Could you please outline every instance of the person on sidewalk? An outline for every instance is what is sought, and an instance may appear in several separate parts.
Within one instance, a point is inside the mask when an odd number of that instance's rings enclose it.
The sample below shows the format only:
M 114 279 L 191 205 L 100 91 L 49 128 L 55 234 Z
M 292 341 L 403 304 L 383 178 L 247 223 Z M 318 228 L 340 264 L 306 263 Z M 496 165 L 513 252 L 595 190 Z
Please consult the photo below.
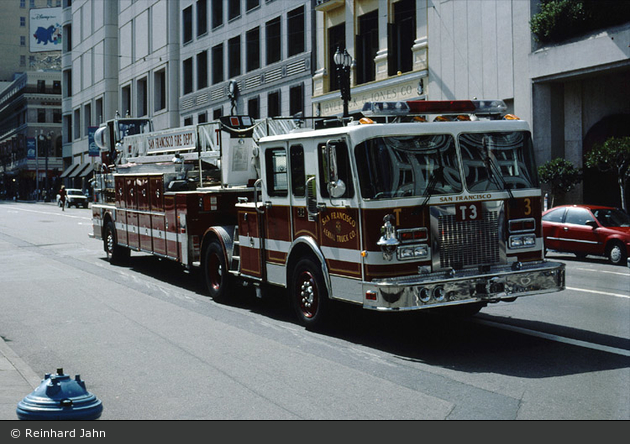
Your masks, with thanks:
M 65 211 L 66 201 L 66 190 L 64 185 L 62 185 L 60 190 L 59 193 L 60 198 L 59 201 L 61 205 L 62 209 L 62 211 Z

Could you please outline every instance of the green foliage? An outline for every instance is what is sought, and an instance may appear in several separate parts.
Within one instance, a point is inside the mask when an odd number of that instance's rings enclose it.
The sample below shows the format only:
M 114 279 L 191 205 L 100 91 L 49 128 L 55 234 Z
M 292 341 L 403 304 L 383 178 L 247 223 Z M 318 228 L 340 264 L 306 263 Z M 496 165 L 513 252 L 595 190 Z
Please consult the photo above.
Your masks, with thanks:
M 625 190 L 630 177 L 630 136 L 624 137 L 610 137 L 604 143 L 594 145 L 592 149 L 585 155 L 585 165 L 590 168 L 596 168 L 604 172 L 613 172 L 616 174 L 621 196 L 621 206 L 626 211 Z
M 556 158 L 538 167 L 539 180 L 543 183 L 551 186 L 552 197 L 563 194 L 572 190 L 582 181 L 582 175 L 581 170 L 575 167 L 573 163 L 563 158 Z
M 604 0 L 542 0 L 540 7 L 540 12 L 533 15 L 529 26 L 536 41 L 547 43 L 559 42 L 578 35 L 630 21 L 630 1 Z

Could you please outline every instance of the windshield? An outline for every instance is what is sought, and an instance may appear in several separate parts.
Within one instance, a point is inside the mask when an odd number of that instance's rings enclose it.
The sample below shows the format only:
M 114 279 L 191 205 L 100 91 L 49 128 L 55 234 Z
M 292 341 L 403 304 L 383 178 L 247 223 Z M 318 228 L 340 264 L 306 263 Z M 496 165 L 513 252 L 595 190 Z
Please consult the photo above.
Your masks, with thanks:
M 379 137 L 365 141 L 356 146 L 355 151 L 361 194 L 364 199 L 379 199 L 396 197 L 423 196 L 461 192 L 462 188 L 454 140 L 451 135 L 439 134 L 433 135 L 386 137 Z
M 529 132 L 522 131 L 514 132 L 480 133 L 464 133 L 460 135 L 459 140 L 468 191 L 480 191 L 538 187 L 538 180 L 534 160 L 534 155 Z
M 146 119 L 126 119 L 122 120 L 118 120 L 118 134 L 120 140 L 127 136 L 141 134 L 145 133 L 150 132 L 150 120 Z
M 620 210 L 616 209 L 592 209 L 593 214 L 602 226 L 609 227 L 630 227 L 630 216 L 624 212 Z
M 68 195 L 77 196 L 83 196 L 82 192 L 79 190 L 68 190 Z

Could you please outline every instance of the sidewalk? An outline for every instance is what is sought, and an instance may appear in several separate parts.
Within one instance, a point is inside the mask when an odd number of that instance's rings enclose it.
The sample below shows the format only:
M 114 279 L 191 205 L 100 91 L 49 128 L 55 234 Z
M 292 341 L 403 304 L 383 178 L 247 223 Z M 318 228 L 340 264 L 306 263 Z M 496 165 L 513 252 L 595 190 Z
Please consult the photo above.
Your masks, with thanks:
M 18 420 L 16 411 L 18 403 L 40 385 L 44 375 L 37 375 L 6 343 L 2 337 L 0 337 L 0 421 L 5 420 Z

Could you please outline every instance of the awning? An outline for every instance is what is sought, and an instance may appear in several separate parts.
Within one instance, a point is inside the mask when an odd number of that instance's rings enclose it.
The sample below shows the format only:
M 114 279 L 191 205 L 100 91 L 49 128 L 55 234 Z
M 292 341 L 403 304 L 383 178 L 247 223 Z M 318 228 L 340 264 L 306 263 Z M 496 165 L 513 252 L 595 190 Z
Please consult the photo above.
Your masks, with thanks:
M 80 177 L 84 177 L 89 175 L 93 170 L 93 165 L 92 163 L 88 163 L 86 168 L 79 174 Z
M 91 164 L 88 163 L 83 163 L 79 164 L 78 168 L 71 172 L 68 177 L 76 177 L 80 176 L 83 171 Z
M 64 171 L 60 176 L 60 178 L 71 177 L 73 177 L 68 175 L 73 172 L 78 166 L 79 168 L 79 164 L 73 164 Z

